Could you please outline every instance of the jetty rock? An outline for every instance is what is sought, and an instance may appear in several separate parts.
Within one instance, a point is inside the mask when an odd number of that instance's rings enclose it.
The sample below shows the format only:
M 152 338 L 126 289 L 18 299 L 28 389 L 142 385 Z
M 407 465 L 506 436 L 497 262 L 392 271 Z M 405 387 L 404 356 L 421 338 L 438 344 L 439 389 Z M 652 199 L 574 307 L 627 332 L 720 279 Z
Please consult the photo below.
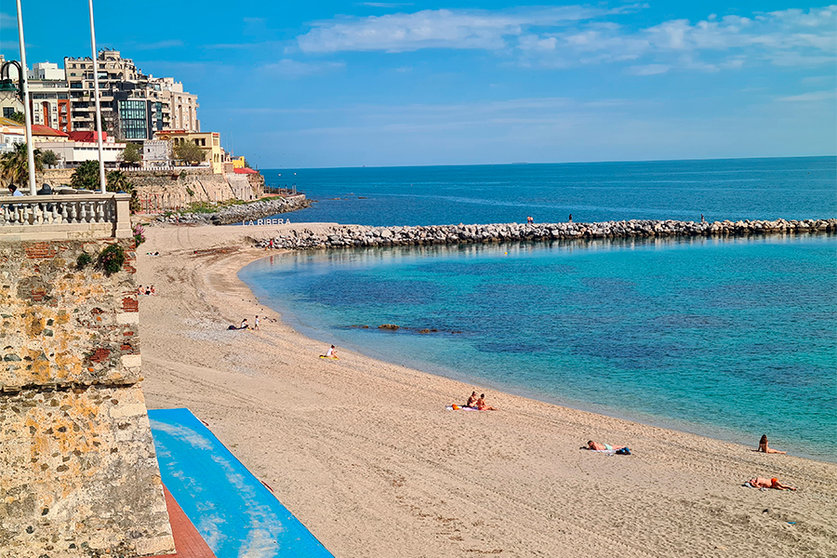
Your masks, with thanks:
M 305 228 L 276 233 L 273 237 L 252 239 L 258 247 L 271 247 L 279 249 L 349 248 L 354 247 L 443 245 L 527 241 L 555 241 L 593 239 L 613 239 L 745 236 L 783 234 L 816 234 L 837 232 L 837 219 L 784 220 L 751 220 L 703 222 L 666 220 L 635 220 L 582 223 L 564 223 L 522 224 L 516 223 L 488 224 L 376 227 L 353 225 L 333 225 L 315 230 Z

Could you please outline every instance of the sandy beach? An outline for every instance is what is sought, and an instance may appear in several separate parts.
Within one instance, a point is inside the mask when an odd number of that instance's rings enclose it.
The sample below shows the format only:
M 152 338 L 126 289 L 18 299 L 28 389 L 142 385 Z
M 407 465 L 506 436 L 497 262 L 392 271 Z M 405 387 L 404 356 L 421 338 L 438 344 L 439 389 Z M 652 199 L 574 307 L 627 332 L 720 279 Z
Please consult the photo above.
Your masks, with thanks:
M 485 389 L 376 360 L 340 348 L 340 361 L 318 359 L 327 347 L 294 331 L 258 301 L 237 276 L 239 268 L 271 253 L 250 247 L 247 237 L 267 236 L 278 228 L 318 227 L 308 224 L 271 227 L 152 226 L 146 229 L 148 242 L 138 248 L 138 284 L 155 284 L 158 296 L 140 296 L 140 332 L 145 394 L 149 408 L 189 407 L 213 432 L 336 557 L 394 556 L 401 557 L 479 556 L 527 557 L 622 556 L 731 556 L 822 557 L 837 556 L 837 465 L 790 456 L 754 453 L 761 432 L 754 432 L 750 447 L 589 413 L 498 392 L 486 391 L 488 402 L 500 409 L 494 412 L 449 412 L 445 404 L 462 403 L 472 391 Z M 589 439 L 632 447 L 632 456 L 610 456 L 578 449 Z M 748 489 L 741 484 L 753 476 L 776 477 L 799 492 Z M 262 315 L 261 331 L 227 331 L 228 325 Z

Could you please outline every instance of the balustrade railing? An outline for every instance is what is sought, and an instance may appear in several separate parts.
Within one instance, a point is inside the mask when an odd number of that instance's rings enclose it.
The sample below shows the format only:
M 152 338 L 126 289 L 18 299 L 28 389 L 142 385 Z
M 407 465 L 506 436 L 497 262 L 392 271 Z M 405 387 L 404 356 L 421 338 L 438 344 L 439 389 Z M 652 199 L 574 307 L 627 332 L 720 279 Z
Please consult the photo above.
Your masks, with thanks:
M 125 231 L 130 231 L 130 215 L 129 206 L 130 194 L 98 194 L 45 195 L 33 196 L 0 196 L 0 234 L 6 231 L 54 226 L 67 226 L 71 229 L 80 228 L 93 228 L 106 230 L 108 224 L 113 225 L 112 231 L 114 236 L 120 237 L 125 236 Z

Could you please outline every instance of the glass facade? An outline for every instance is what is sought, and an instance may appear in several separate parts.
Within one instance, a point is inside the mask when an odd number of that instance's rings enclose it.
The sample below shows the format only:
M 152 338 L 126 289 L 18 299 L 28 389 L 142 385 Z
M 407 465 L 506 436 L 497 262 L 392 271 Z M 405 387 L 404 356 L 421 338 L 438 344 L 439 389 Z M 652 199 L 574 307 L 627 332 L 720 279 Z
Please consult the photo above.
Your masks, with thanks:
M 162 102 L 155 102 L 156 127 L 156 130 L 163 130 L 163 117 Z
M 121 124 L 122 131 L 124 139 L 148 139 L 148 124 L 147 103 L 143 100 L 129 100 L 119 100 L 119 117 Z

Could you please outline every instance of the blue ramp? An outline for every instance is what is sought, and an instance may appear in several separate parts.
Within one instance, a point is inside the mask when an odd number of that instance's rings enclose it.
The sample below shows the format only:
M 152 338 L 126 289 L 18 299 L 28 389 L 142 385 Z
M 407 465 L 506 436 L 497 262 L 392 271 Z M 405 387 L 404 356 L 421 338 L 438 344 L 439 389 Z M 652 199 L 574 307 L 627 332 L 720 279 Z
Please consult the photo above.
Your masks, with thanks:
M 251 474 L 189 410 L 185 409 L 148 410 L 162 480 L 198 531 L 218 558 L 268 558 L 279 557 L 318 558 L 332 556 L 314 536 Z

